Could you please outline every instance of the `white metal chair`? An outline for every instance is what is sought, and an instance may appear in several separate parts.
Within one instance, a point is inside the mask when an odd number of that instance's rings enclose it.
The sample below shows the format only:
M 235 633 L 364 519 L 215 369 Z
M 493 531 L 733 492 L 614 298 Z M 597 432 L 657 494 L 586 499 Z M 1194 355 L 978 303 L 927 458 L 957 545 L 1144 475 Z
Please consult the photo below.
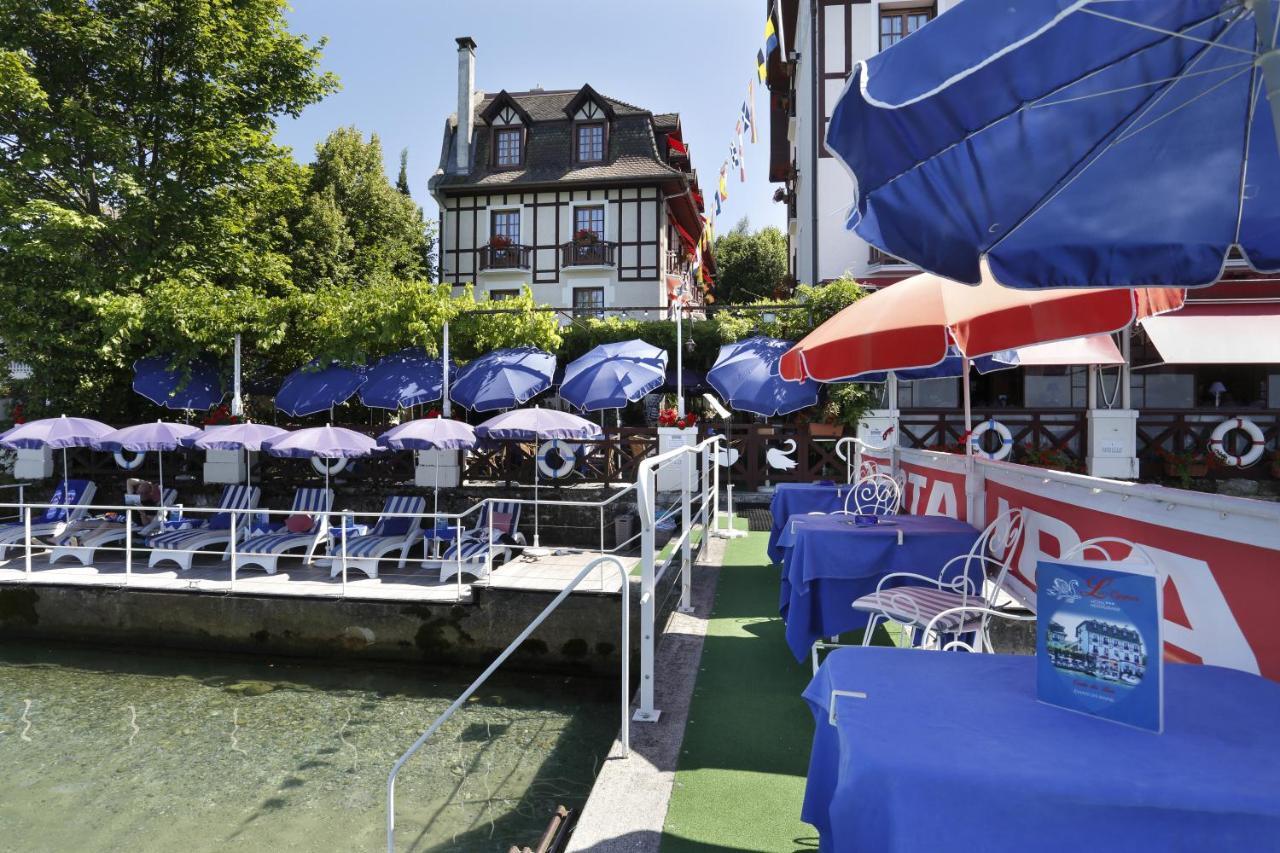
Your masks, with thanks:
M 837 511 L 845 514 L 876 515 L 893 515 L 899 512 L 902 499 L 902 488 L 898 480 L 885 473 L 878 472 L 854 482 L 845 498 L 843 510 Z
M 945 563 L 936 577 L 907 572 L 890 573 L 880 580 L 876 591 L 853 602 L 853 608 L 870 614 L 862 645 L 868 645 L 877 623 L 892 621 L 909 630 L 923 630 L 922 645 L 926 645 L 934 635 L 974 635 L 973 643 L 951 641 L 951 648 L 963 647 L 975 651 L 991 651 L 987 625 L 993 615 L 1006 615 L 996 607 L 997 599 L 1011 566 L 1023 533 L 1023 515 L 1020 509 L 1011 509 L 997 518 L 984 530 L 968 553 L 956 556 Z M 981 569 L 983 586 L 976 584 L 970 576 L 975 569 Z M 953 580 L 946 580 L 947 574 L 958 565 L 960 571 Z M 911 585 L 900 586 L 905 581 Z

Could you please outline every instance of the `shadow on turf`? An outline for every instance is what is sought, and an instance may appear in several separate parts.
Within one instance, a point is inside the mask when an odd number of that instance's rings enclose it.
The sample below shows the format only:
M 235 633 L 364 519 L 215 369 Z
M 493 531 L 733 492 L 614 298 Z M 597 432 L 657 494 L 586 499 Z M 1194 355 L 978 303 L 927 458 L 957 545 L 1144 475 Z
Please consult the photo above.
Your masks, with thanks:
M 644 831 L 624 834 L 584 849 L 583 853 L 615 853 L 619 850 L 667 850 L 673 845 L 682 853 L 760 853 L 759 848 L 743 848 L 695 841 L 668 833 L 661 839 L 662 834 L 650 831 Z M 776 853 L 812 853 L 819 848 L 819 838 L 815 835 L 810 837 L 800 837 L 792 839 L 794 849 L 780 850 Z

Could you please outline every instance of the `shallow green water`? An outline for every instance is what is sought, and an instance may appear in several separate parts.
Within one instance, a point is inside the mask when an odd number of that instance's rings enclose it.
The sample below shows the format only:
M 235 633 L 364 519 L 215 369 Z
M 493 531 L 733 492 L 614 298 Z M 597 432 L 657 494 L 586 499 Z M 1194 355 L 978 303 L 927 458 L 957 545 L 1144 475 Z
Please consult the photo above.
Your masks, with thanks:
M 393 760 L 464 688 L 473 672 L 340 667 L 188 654 L 180 656 L 7 644 L 0 648 L 0 847 L 17 851 L 340 851 L 385 850 L 385 780 Z M 514 675 L 490 685 L 404 768 L 396 791 L 399 850 L 507 851 L 512 844 L 534 844 L 557 804 L 581 805 L 617 727 L 616 684 L 586 679 Z

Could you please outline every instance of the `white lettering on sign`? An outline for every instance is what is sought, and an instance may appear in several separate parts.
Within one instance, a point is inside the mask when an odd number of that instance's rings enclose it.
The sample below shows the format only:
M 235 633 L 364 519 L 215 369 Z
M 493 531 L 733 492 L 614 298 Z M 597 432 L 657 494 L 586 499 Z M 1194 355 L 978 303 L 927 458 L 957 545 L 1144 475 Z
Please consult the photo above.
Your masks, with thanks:
M 1171 590 L 1181 604 L 1186 624 L 1163 620 L 1164 641 L 1201 659 L 1206 664 L 1223 666 L 1259 674 L 1258 661 L 1205 560 L 1176 553 L 1141 542 L 1166 580 L 1166 596 Z M 1037 561 L 1052 560 L 1079 545 L 1081 538 L 1074 527 L 1063 520 L 1024 508 L 1024 527 L 1022 547 L 1016 566 L 1017 571 L 1034 589 Z M 1011 506 L 1006 498 L 997 500 L 998 514 L 1006 513 Z M 1034 604 L 1034 595 L 1028 603 Z

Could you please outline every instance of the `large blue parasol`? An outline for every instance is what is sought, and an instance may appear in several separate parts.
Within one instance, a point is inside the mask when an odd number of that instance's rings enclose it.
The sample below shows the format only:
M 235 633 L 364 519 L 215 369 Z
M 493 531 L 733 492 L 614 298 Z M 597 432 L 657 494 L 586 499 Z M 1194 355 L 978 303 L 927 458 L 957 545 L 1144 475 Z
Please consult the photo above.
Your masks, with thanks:
M 1280 103 L 1280 52 L 1276 52 L 1275 0 L 965 0 L 898 43 L 856 66 L 830 120 L 826 146 L 850 169 L 857 190 L 848 225 L 875 247 L 945 277 L 977 285 L 984 258 L 997 282 L 1017 288 L 1069 287 L 1201 286 L 1216 282 L 1234 245 L 1259 272 L 1280 270 L 1280 123 L 1267 102 Z
M 767 416 L 783 415 L 814 405 L 818 400 L 819 383 L 809 380 L 794 382 L 784 380 L 777 374 L 780 357 L 793 346 L 792 342 L 766 337 L 753 337 L 722 346 L 716 361 L 706 379 L 730 408 Z
M 534 347 L 521 347 L 494 351 L 472 361 L 462 368 L 450 389 L 451 400 L 468 409 L 476 411 L 488 411 L 511 408 L 521 405 L 550 386 L 556 363 L 555 356 Z
M 569 364 L 559 389 L 560 396 L 582 411 L 596 411 L 621 408 L 664 385 L 668 358 L 666 351 L 641 339 L 599 345 L 585 355 Z

